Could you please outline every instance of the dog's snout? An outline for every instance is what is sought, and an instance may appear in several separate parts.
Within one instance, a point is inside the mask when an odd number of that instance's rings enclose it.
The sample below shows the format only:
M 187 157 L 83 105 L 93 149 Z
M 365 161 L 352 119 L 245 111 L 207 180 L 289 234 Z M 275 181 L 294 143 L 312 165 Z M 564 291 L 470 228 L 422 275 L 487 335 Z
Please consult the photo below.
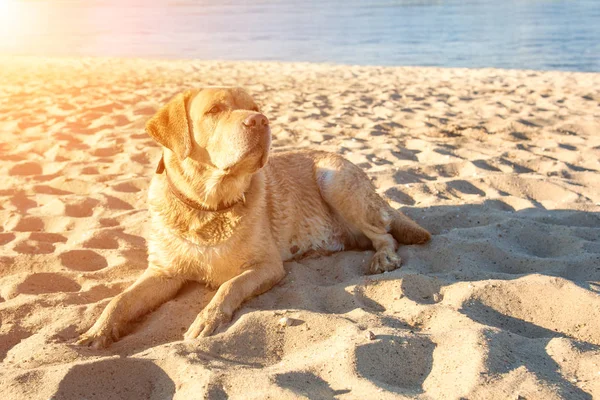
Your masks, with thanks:
M 262 114 L 258 113 L 248 116 L 243 122 L 243 124 L 248 127 L 258 127 L 267 126 L 269 123 L 268 119 Z

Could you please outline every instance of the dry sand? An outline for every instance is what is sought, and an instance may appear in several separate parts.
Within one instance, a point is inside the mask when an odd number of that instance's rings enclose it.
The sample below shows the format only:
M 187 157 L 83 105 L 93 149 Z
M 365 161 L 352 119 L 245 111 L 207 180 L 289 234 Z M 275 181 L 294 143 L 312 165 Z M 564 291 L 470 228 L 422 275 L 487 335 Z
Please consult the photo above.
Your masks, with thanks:
M 76 59 L 1 58 L 0 63 L 0 245 L 0 399 L 164 399 L 168 398 L 317 399 L 467 398 L 472 399 L 600 399 L 600 74 L 460 69 L 353 67 L 302 64 Z M 110 298 L 132 283 L 147 264 L 145 237 L 149 227 L 145 196 L 160 150 L 144 132 L 144 123 L 162 103 L 185 88 L 212 84 L 243 85 L 256 96 L 273 125 L 273 151 L 308 147 L 339 152 L 366 170 L 384 196 L 435 234 L 430 245 L 401 247 L 404 268 L 382 275 L 364 276 L 372 252 L 350 252 L 286 263 L 287 277 L 271 291 L 243 305 L 226 331 L 209 338 L 184 343 L 181 336 L 213 293 L 192 282 L 177 297 L 136 323 L 131 334 L 102 352 L 76 346 L 72 342 L 93 323 Z M 282 317 L 290 318 L 290 326 L 279 326 Z

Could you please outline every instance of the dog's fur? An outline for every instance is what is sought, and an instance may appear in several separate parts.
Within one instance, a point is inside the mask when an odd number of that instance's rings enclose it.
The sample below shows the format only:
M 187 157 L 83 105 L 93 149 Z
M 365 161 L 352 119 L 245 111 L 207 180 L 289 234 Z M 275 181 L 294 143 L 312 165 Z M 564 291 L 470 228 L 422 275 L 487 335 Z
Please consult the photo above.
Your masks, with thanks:
M 404 244 L 420 244 L 430 240 L 430 234 L 403 214 L 393 209 L 377 194 L 365 173 L 356 166 L 338 155 L 319 151 L 296 151 L 273 154 L 268 161 L 271 137 L 268 122 L 250 96 L 240 88 L 207 88 L 200 90 L 191 90 L 176 96 L 147 123 L 147 131 L 163 148 L 164 163 L 153 177 L 149 192 L 149 203 L 152 225 L 148 243 L 149 267 L 134 284 L 111 301 L 95 324 L 79 339 L 79 343 L 103 348 L 122 335 L 127 323 L 174 297 L 185 281 L 194 280 L 218 289 L 211 301 L 199 314 L 185 335 L 186 339 L 211 335 L 216 329 L 230 321 L 235 310 L 246 300 L 270 289 L 285 276 L 283 262 L 312 252 L 325 253 L 354 248 L 375 248 L 369 272 L 376 273 L 393 270 L 401 265 L 401 259 L 396 253 L 397 242 Z

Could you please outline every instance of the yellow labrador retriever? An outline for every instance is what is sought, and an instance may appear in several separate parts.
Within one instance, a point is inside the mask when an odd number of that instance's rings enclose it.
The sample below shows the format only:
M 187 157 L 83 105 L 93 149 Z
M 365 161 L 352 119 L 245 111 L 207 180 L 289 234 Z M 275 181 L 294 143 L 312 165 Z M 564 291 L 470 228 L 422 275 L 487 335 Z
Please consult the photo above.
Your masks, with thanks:
M 185 281 L 194 280 L 218 289 L 211 301 L 199 314 L 185 335 L 186 339 L 211 335 L 216 329 L 230 321 L 234 312 L 246 300 L 270 289 L 285 276 L 283 262 L 315 251 L 325 253 L 355 248 L 374 248 L 376 252 L 370 265 L 371 274 L 399 268 L 402 260 L 396 253 L 397 242 L 404 244 L 421 244 L 430 240 L 430 234 L 403 214 L 393 209 L 377 194 L 366 174 L 356 166 L 338 155 L 319 151 L 294 151 L 269 155 L 271 136 L 269 122 L 248 93 L 239 88 L 207 88 L 200 90 L 190 90 L 176 96 L 147 123 L 146 130 L 163 148 L 163 155 L 149 189 L 149 205 L 152 227 L 148 240 L 149 267 L 134 284 L 110 302 L 97 321 L 78 341 L 99 349 L 119 338 L 128 323 L 174 297 Z

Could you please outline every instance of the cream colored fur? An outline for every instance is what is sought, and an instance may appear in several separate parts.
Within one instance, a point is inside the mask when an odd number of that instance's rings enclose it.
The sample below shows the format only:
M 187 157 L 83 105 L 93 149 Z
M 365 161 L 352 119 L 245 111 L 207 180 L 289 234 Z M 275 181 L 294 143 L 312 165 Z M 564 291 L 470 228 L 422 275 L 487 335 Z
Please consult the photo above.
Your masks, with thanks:
M 134 284 L 110 302 L 97 321 L 81 338 L 79 343 L 103 348 L 118 339 L 129 322 L 174 297 L 184 282 L 194 280 L 218 289 L 212 300 L 200 313 L 185 335 L 186 340 L 209 335 L 230 321 L 235 311 L 244 301 L 269 289 L 285 276 L 282 262 L 311 253 L 327 253 L 354 248 L 372 248 L 376 250 L 370 269 L 371 274 L 389 271 L 400 266 L 401 260 L 396 253 L 397 244 L 419 244 L 429 240 L 430 234 L 407 217 L 392 208 L 378 195 L 364 172 L 339 155 L 316 151 L 293 151 L 269 156 L 270 134 L 268 123 L 251 97 L 240 88 L 208 88 L 189 91 L 177 96 L 155 115 L 147 124 L 148 133 L 163 146 L 166 171 L 153 177 L 149 191 L 149 207 L 153 227 L 148 237 L 149 267 Z M 208 210 L 199 210 L 182 203 L 167 182 L 166 173 L 178 191 Z

